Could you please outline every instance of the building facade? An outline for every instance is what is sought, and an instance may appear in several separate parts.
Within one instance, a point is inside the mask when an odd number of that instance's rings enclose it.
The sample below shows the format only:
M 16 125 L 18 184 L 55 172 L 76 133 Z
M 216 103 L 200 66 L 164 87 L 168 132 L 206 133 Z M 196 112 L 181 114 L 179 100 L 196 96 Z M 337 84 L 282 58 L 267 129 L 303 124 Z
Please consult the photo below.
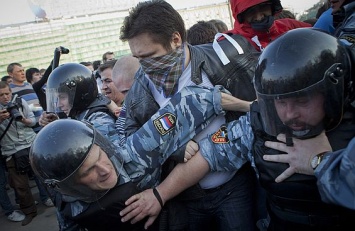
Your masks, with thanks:
M 34 22 L 14 25 L 9 25 L 0 27 L 0 77 L 6 75 L 6 68 L 9 63 L 18 62 L 22 64 L 25 69 L 32 67 L 41 68 L 47 68 L 53 58 L 55 48 L 59 46 L 63 46 L 69 49 L 71 53 L 61 56 L 60 63 L 90 61 L 101 60 L 102 54 L 108 51 L 114 52 L 117 58 L 130 52 L 128 44 L 123 42 L 119 38 L 120 30 L 124 18 L 128 13 L 129 8 L 135 5 L 139 1 L 115 1 L 111 0 L 103 1 L 70 1 L 77 4 L 65 3 L 69 0 L 63 0 L 61 1 L 49 1 L 59 3 L 65 4 L 56 6 L 51 5 L 46 6 L 48 10 L 47 14 L 49 17 L 39 19 Z M 228 2 L 208 5 L 191 8 L 177 9 L 184 19 L 187 29 L 198 21 L 202 20 L 219 19 L 223 21 L 231 28 L 232 26 L 232 19 L 229 7 Z M 62 11 L 54 13 L 50 13 L 53 7 L 58 8 L 63 7 Z M 78 10 L 83 4 L 92 4 L 88 9 Z

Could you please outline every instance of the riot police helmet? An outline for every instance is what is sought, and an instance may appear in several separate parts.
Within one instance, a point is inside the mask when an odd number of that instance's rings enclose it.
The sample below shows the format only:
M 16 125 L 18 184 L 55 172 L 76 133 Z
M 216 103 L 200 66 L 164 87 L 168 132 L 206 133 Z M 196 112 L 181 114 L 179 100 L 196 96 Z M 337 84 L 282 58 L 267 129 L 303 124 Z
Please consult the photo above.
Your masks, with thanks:
M 106 194 L 110 189 L 94 189 L 88 185 L 80 182 L 79 177 L 80 168 L 87 159 L 89 155 L 101 156 L 105 153 L 112 164 L 114 170 L 117 178 L 122 171 L 123 162 L 112 143 L 92 127 L 92 125 L 86 122 L 79 121 L 72 119 L 61 119 L 53 122 L 44 127 L 37 135 L 31 147 L 29 156 L 31 165 L 34 172 L 43 183 L 64 195 L 70 196 L 82 201 L 89 202 L 96 201 Z M 100 149 L 94 149 L 97 145 Z
M 257 65 L 254 77 L 254 85 L 257 95 L 264 130 L 269 134 L 275 136 L 281 133 L 291 134 L 291 136 L 302 138 L 312 137 L 324 130 L 329 131 L 336 127 L 341 121 L 345 104 L 352 88 L 349 84 L 351 84 L 351 69 L 349 54 L 347 48 L 335 37 L 322 31 L 310 28 L 301 28 L 290 30 L 269 44 L 260 56 Z M 317 93 L 321 93 L 323 97 L 323 119 L 316 125 L 305 125 L 308 121 L 303 121 L 303 129 L 292 129 L 285 121 L 281 121 L 279 114 L 275 105 L 277 102 L 284 103 L 283 107 L 292 107 L 281 101 L 288 98 L 299 99 L 296 105 L 306 104 L 307 100 L 314 98 Z M 315 112 L 311 109 L 308 113 L 311 115 Z M 291 123 L 297 124 L 296 120 Z
M 86 67 L 77 63 L 66 63 L 54 69 L 50 75 L 47 82 L 46 90 L 47 112 L 53 112 L 58 114 L 63 112 L 70 117 L 75 117 L 87 108 L 98 96 L 98 89 L 96 80 L 92 72 Z

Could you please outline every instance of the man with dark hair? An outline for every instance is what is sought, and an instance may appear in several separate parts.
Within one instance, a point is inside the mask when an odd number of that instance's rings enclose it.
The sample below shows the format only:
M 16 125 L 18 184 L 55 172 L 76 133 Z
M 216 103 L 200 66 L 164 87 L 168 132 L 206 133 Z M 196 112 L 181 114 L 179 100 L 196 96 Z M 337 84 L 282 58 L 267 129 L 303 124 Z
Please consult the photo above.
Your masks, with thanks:
M 3 76 L 1 79 L 1 81 L 4 81 L 8 83 L 8 84 L 12 83 L 12 77 L 7 75 Z
M 217 31 L 221 33 L 226 33 L 224 32 L 228 31 L 228 27 L 226 23 L 221 20 L 217 19 L 212 19 L 207 22 L 209 22 L 213 24 L 217 29 Z
M 93 60 L 93 65 L 94 71 L 98 70 L 98 68 L 101 64 L 101 60 L 95 60 L 94 62 Z
M 190 27 L 187 31 L 187 42 L 192 45 L 195 45 L 208 43 L 212 43 L 216 34 L 218 33 L 217 29 L 212 23 L 205 21 L 198 21 L 198 22 Z
M 108 51 L 104 53 L 102 57 L 103 64 L 104 63 L 108 61 L 114 60 L 115 58 L 114 52 L 110 51 Z
M 160 0 L 152 0 L 138 3 L 124 20 L 120 37 L 124 41 L 128 41 L 132 55 L 139 60 L 141 67 L 136 76 L 136 80 L 133 84 L 125 99 L 126 111 L 125 131 L 127 136 L 131 135 L 149 119 L 156 111 L 167 103 L 177 93 L 184 87 L 196 85 L 208 87 L 218 84 L 225 86 L 236 97 L 247 101 L 255 99 L 255 92 L 252 83 L 252 76 L 257 58 L 251 45 L 241 36 L 233 37 L 242 48 L 238 51 L 233 46 L 228 51 L 229 62 L 221 62 L 218 52 L 213 49 L 212 44 L 202 46 L 191 46 L 186 41 L 186 31 L 184 22 L 180 14 L 167 2 Z M 240 170 L 221 173 L 210 173 L 197 185 L 180 195 L 185 201 L 171 201 L 165 206 L 169 211 L 169 226 L 176 229 L 203 230 L 224 230 L 247 229 L 254 226 L 253 213 L 253 201 L 252 197 L 254 176 L 249 165 Z M 207 133 L 225 122 L 225 116 L 219 116 L 205 129 L 196 135 L 194 139 L 199 140 L 205 137 Z M 173 166 L 184 158 L 179 155 L 185 149 L 181 148 L 176 154 L 179 159 L 166 164 L 162 178 L 170 171 L 169 166 Z M 237 118 L 240 114 L 235 114 L 231 117 Z M 176 213 L 170 213 L 173 209 Z M 188 213 L 184 211 L 187 207 Z
M 93 63 L 91 62 L 81 62 L 79 63 L 87 67 L 89 70 L 94 71 Z
M 27 82 L 31 84 L 32 86 L 33 84 L 34 83 L 38 81 L 42 78 L 42 74 L 41 76 L 40 71 L 38 68 L 31 68 L 27 69 L 25 73 L 26 75 Z

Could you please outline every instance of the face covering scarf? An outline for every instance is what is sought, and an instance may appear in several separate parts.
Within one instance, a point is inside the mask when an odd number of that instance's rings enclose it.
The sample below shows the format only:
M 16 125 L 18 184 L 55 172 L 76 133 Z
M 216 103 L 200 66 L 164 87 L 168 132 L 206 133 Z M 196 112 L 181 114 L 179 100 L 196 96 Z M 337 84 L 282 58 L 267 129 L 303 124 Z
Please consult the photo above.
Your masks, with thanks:
M 149 58 L 140 59 L 140 63 L 143 70 L 149 77 L 156 87 L 159 92 L 163 91 L 165 97 L 170 97 L 176 93 L 178 88 L 178 80 L 184 70 L 184 63 L 185 59 L 184 54 L 184 45 L 181 45 L 180 47 L 168 54 L 162 56 Z
M 265 32 L 266 31 L 271 27 L 274 22 L 274 17 L 272 16 L 268 16 L 266 17 L 262 20 L 258 22 L 250 23 L 252 28 L 257 31 Z

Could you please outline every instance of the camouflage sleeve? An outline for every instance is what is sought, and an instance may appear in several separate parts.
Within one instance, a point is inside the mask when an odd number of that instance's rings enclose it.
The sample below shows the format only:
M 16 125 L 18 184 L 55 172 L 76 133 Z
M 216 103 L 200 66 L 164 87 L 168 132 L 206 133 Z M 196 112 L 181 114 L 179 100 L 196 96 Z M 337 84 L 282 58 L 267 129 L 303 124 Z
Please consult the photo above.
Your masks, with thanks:
M 211 122 L 216 116 L 224 113 L 221 107 L 221 87 L 215 87 L 213 90 L 196 86 L 186 87 L 172 98 L 165 107 L 161 108 L 158 112 L 154 114 L 150 120 L 141 128 L 131 136 L 127 137 L 126 147 L 133 161 L 151 168 L 159 166 L 176 150 L 185 144 Z
M 110 115 L 104 112 L 95 112 L 90 115 L 87 119 L 87 121 L 91 123 L 99 132 L 110 140 L 117 147 L 119 141 L 117 131 L 116 133 L 115 124 L 115 119 Z
M 315 171 L 315 175 L 318 179 L 317 183 L 319 191 L 323 201 L 327 203 L 335 204 L 349 208 L 355 210 L 355 167 L 354 169 L 355 161 L 355 139 L 354 137 L 348 145 L 346 149 L 341 150 L 331 153 L 326 154 L 320 164 Z
M 253 166 L 254 164 L 252 153 L 252 146 L 254 139 L 254 135 L 250 123 L 250 117 L 248 112 L 245 116 L 241 116 L 238 120 L 232 121 L 225 125 L 221 126 L 219 130 L 213 134 L 210 135 L 199 142 L 200 150 L 202 156 L 206 159 L 209 164 L 211 171 L 231 171 L 240 169 L 247 161 L 251 161 Z

